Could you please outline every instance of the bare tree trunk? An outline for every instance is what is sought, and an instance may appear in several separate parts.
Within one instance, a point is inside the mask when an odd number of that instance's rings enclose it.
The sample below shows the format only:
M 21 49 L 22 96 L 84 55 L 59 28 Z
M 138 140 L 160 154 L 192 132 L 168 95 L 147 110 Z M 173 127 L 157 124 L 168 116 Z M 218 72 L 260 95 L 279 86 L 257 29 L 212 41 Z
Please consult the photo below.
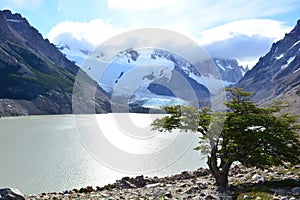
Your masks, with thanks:
M 207 163 L 212 174 L 216 181 L 216 185 L 222 190 L 228 188 L 228 176 L 230 167 L 232 163 L 233 162 L 225 162 L 223 161 L 219 167 L 217 164 L 217 156 L 216 154 L 217 150 L 216 148 L 212 148 L 211 154 L 208 158 L 208 159 Z

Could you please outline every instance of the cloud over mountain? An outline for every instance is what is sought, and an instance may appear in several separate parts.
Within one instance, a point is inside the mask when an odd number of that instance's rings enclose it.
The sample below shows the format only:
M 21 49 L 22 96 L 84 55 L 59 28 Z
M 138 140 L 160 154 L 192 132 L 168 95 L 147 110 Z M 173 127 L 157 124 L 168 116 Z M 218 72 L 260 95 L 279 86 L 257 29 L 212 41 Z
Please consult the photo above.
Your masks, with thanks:
M 265 19 L 248 19 L 246 20 L 239 20 L 205 30 L 193 35 L 189 35 L 188 31 L 180 30 L 181 33 L 185 31 L 187 36 L 193 39 L 205 48 L 212 57 L 229 58 L 235 58 L 242 64 L 252 66 L 256 63 L 259 57 L 268 51 L 272 43 L 278 39 L 283 38 L 284 34 L 290 30 L 290 27 L 285 26 L 278 21 Z M 66 43 L 74 49 L 84 49 L 92 50 L 105 41 L 128 29 L 121 28 L 113 25 L 109 21 L 101 19 L 94 19 L 88 22 L 77 22 L 67 21 L 60 23 L 49 32 L 48 37 L 54 44 Z M 176 30 L 176 26 L 170 28 Z

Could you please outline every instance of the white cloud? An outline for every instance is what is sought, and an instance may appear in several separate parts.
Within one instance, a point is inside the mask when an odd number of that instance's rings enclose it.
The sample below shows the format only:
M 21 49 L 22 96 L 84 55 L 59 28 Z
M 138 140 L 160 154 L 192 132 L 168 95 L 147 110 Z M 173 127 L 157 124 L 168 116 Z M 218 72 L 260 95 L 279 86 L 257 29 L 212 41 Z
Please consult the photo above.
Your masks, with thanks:
M 102 19 L 94 19 L 88 22 L 74 22 L 68 21 L 62 22 L 57 25 L 48 33 L 47 37 L 51 42 L 55 44 L 66 43 L 74 49 L 88 49 L 90 50 L 96 47 L 103 42 L 108 39 L 120 33 L 123 30 L 112 26 L 109 22 Z
M 213 2 L 210 0 L 187 0 L 183 1 L 177 0 L 146 0 L 142 1 L 138 0 L 108 0 L 107 3 L 112 15 L 112 19 L 116 21 L 121 21 L 129 27 L 137 28 L 143 26 L 143 27 L 164 26 L 174 26 L 179 23 L 189 23 L 186 31 L 192 34 L 218 25 L 243 19 L 268 18 L 280 14 L 284 14 L 290 11 L 300 10 L 300 5 L 298 0 L 274 0 L 270 1 L 256 0 L 247 1 L 249 0 L 217 0 Z
M 272 40 L 277 40 L 283 37 L 286 32 L 290 31 L 290 27 L 284 26 L 281 22 L 273 20 L 267 19 L 247 19 L 245 20 L 241 20 L 235 21 L 222 25 L 200 32 L 199 37 L 201 38 L 197 41 L 203 45 L 219 41 L 227 40 L 235 37 L 239 35 L 243 35 L 251 37 L 258 35 L 262 37 L 269 38 L 274 39 Z
M 98 29 L 91 25 L 93 22 L 84 23 L 72 22 L 62 23 L 53 28 L 49 34 L 50 40 L 57 44 L 65 38 L 68 38 L 74 45 L 94 47 L 103 41 L 122 31 L 140 28 L 147 28 L 151 27 L 160 28 L 166 28 L 184 34 L 189 37 L 191 37 L 205 47 L 211 56 L 215 57 L 232 58 L 238 59 L 241 63 L 250 65 L 251 66 L 270 49 L 272 42 L 276 41 L 282 38 L 292 28 L 285 26 L 280 21 L 258 18 L 270 18 L 275 15 L 279 14 L 283 14 L 292 10 L 300 9 L 300 4 L 295 0 L 289 0 L 283 1 L 279 0 L 267 1 L 259 0 L 243 1 L 239 0 L 217 1 L 213 3 L 209 0 L 188 0 L 184 1 L 176 0 L 147 0 L 143 1 L 137 0 L 107 0 L 107 4 L 111 20 L 111 24 L 104 20 L 98 19 L 97 25 Z
M 245 20 L 240 20 L 232 22 L 203 31 L 197 34 L 192 39 L 205 48 L 211 57 L 226 58 L 231 58 L 236 59 L 244 66 L 249 65 L 250 68 L 257 62 L 258 58 L 264 55 L 270 48 L 272 43 L 284 37 L 284 34 L 290 31 L 291 27 L 284 26 L 281 22 L 267 19 L 249 19 Z M 62 22 L 53 28 L 48 35 L 49 40 L 55 44 L 66 43 L 73 49 L 86 49 L 91 50 L 95 48 L 103 42 L 124 31 L 129 31 L 114 26 L 109 22 L 102 19 L 95 19 L 88 22 Z M 185 34 L 188 27 L 186 23 L 177 22 L 178 24 L 166 27 L 171 30 L 181 30 L 177 32 Z M 131 44 L 133 45 L 136 40 L 132 39 Z M 160 41 L 164 41 L 161 39 L 155 38 Z M 167 38 L 168 40 L 168 36 L 163 36 Z
M 244 66 L 248 65 L 249 67 L 253 67 L 257 62 L 259 57 L 264 56 L 268 52 L 270 48 L 272 43 L 281 39 L 284 37 L 285 33 L 288 33 L 291 29 L 291 27 L 284 26 L 281 22 L 273 20 L 265 19 L 248 19 L 246 20 L 241 20 L 232 22 L 222 25 L 203 31 L 199 33 L 200 38 L 196 39 L 202 46 L 207 50 L 211 57 L 228 58 L 233 58 L 238 60 L 240 64 Z

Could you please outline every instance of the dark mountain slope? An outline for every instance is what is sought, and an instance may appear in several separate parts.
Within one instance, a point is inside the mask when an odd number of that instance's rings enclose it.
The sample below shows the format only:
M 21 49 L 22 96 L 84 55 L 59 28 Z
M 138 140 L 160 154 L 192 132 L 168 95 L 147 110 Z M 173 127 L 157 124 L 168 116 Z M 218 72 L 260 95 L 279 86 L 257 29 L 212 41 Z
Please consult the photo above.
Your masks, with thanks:
M 281 40 L 273 44 L 269 52 L 265 56 L 261 57 L 259 61 L 252 70 L 248 71 L 235 87 L 243 87 L 248 91 L 254 92 L 254 100 L 255 100 L 263 104 L 267 104 L 274 100 L 280 99 L 289 101 L 292 106 L 295 107 L 295 112 L 298 112 L 300 107 L 300 90 L 299 86 L 300 80 L 300 19 L 294 29 Z
M 72 62 L 66 59 L 64 55 L 52 44 L 50 44 L 48 40 L 44 40 L 37 30 L 30 26 L 27 20 L 18 14 L 12 14 L 9 10 L 0 11 L 0 107 L 0 116 L 36 114 L 55 114 L 72 113 L 72 98 L 73 88 L 77 72 L 81 71 L 80 80 L 76 82 L 86 85 L 82 95 L 87 97 L 76 101 L 78 106 L 84 108 L 91 104 L 90 99 L 93 99 L 95 103 L 95 109 L 98 113 L 110 111 L 109 99 L 104 91 Z M 96 86 L 97 90 L 93 95 L 91 92 Z M 80 109 L 81 112 L 91 112 L 84 109 Z M 92 96 L 96 94 L 96 97 Z

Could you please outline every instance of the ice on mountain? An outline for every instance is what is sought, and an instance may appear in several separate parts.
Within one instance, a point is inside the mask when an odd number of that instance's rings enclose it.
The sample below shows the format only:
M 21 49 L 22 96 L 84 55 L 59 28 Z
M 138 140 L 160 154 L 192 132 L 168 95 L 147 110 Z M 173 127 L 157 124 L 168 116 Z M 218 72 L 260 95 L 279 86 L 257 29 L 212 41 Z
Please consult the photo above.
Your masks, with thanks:
M 7 19 L 5 20 L 8 22 L 21 23 L 25 20 L 23 20 L 9 19 Z
M 284 54 L 283 53 L 278 56 L 274 58 L 277 60 L 278 60 L 282 58 L 283 56 L 284 58 Z
M 287 67 L 295 58 L 297 56 L 293 56 L 289 58 L 287 62 L 287 64 L 281 66 L 281 69 L 283 69 Z

